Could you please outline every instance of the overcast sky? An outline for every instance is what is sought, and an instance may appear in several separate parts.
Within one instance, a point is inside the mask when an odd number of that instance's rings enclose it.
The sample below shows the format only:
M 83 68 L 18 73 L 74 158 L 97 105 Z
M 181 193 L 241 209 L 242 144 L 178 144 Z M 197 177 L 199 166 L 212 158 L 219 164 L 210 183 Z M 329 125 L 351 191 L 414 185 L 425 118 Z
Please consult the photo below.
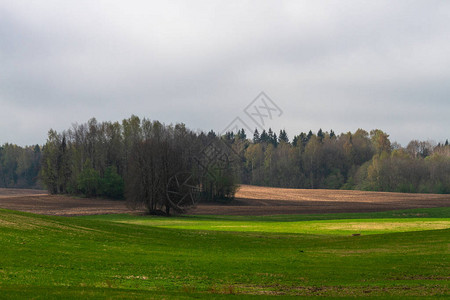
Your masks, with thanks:
M 255 127 L 243 110 L 263 90 L 284 113 L 264 125 L 286 130 L 291 138 L 302 131 L 333 130 L 338 133 L 362 128 L 368 130 L 379 128 L 390 134 L 392 140 L 405 145 L 412 139 L 443 141 L 450 136 L 450 1 L 221 1 L 36 1 L 2 0 L 0 4 L 0 144 L 7 142 L 23 145 L 45 143 L 48 129 L 63 130 L 94 117 L 101 121 L 121 120 L 133 114 L 167 123 L 184 122 L 189 128 L 220 131 L 238 116 L 250 127 Z

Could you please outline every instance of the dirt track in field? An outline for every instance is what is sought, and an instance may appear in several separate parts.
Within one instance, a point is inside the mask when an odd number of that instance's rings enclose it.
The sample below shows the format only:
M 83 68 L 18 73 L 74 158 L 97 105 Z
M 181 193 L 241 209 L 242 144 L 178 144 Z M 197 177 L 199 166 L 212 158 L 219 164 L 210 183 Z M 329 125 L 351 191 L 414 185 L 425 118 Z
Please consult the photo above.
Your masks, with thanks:
M 220 205 L 216 204 L 200 204 L 195 208 L 190 210 L 188 214 L 261 215 L 286 214 L 330 213 L 351 212 L 368 212 L 415 208 L 444 207 L 450 207 L 450 195 L 393 193 L 356 191 L 327 190 L 286 189 L 242 185 L 236 195 L 236 199 L 232 203 Z M 31 212 L 39 214 L 69 216 L 99 214 L 132 213 L 138 213 L 143 212 L 130 210 L 123 201 L 79 198 L 59 195 L 49 195 L 43 190 L 0 189 L 0 208 Z

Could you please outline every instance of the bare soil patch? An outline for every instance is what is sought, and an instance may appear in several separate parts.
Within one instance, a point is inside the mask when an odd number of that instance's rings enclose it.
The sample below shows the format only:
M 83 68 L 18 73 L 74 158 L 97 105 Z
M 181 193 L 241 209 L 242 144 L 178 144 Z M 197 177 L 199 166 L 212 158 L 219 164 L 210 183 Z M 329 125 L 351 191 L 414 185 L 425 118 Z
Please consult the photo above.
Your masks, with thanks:
M 84 215 L 103 214 L 133 213 L 137 211 L 129 209 L 124 201 L 116 201 L 103 199 L 89 198 L 81 198 L 62 195 L 48 195 L 47 191 L 37 190 L 5 189 L 0 189 L 0 208 L 15 210 L 47 215 L 74 216 Z
M 31 189 L 16 189 L 4 188 L 0 188 L 0 199 L 4 198 L 19 197 L 31 195 L 48 195 L 47 191 L 43 190 Z
M 333 190 L 290 189 L 252 186 L 248 185 L 242 185 L 236 194 L 236 198 L 232 203 L 220 205 L 214 204 L 200 204 L 194 209 L 189 212 L 193 214 L 254 215 L 297 214 L 328 213 L 361 212 L 370 212 L 417 208 L 450 207 L 450 195 L 401 193 Z
M 290 189 L 250 186 L 243 184 L 236 195 L 236 199 L 229 204 L 200 204 L 188 212 L 189 214 L 240 215 L 308 214 L 317 213 L 369 212 L 416 208 L 450 207 L 450 195 L 393 193 L 357 191 L 328 190 Z M 101 199 L 95 199 L 80 198 L 61 195 L 48 195 L 46 191 L 38 190 L 6 189 L 0 189 L 0 208 L 30 212 L 40 214 L 70 216 L 100 214 L 135 213 L 142 213 L 142 211 L 134 211 L 127 207 L 125 202 Z

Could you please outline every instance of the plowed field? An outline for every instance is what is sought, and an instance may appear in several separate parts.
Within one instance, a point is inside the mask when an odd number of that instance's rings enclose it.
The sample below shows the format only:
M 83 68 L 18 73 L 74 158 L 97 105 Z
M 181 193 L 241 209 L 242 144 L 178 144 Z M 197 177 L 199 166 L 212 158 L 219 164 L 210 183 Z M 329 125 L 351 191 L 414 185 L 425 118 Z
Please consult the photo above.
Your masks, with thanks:
M 287 189 L 242 185 L 237 193 L 234 201 L 228 204 L 200 204 L 195 208 L 190 210 L 188 214 L 242 215 L 306 214 L 315 213 L 364 212 L 386 211 L 398 209 L 444 207 L 450 206 L 450 195 L 393 193 L 357 191 L 329 190 Z M 31 212 L 39 214 L 73 216 L 80 215 L 126 213 L 135 212 L 126 206 L 125 202 L 100 199 L 89 199 L 58 195 L 48 195 L 45 191 L 39 190 L 5 189 L 0 189 L 0 208 Z

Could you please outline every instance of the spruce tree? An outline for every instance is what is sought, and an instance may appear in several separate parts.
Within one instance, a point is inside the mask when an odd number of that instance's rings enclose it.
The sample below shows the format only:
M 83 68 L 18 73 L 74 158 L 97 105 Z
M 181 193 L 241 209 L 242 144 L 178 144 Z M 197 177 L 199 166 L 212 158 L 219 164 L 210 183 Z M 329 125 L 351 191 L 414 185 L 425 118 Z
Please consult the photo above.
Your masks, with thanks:
M 323 140 L 325 136 L 321 128 L 320 128 L 317 134 L 317 138 L 318 137 L 320 141 L 324 141 Z
M 216 137 L 216 133 L 212 130 L 210 130 L 207 135 L 210 139 L 211 138 Z
M 272 141 L 274 136 L 274 134 L 271 128 L 269 128 L 268 133 L 269 142 L 270 141 Z
M 298 144 L 299 138 L 298 134 L 296 137 L 295 135 L 292 141 L 292 144 L 295 148 Z
M 260 141 L 264 143 L 267 143 L 269 141 L 269 137 L 266 131 L 264 130 L 263 130 L 260 136 Z
M 286 143 L 289 143 L 289 140 L 287 134 L 285 130 L 280 130 L 279 137 L 279 142 L 283 142 L 282 141 Z
M 308 142 L 310 140 L 313 135 L 312 131 L 311 130 L 307 133 L 309 134 L 306 136 Z
M 336 136 L 334 131 L 331 129 L 330 132 L 330 138 L 332 138 Z
M 303 132 L 301 132 L 299 136 L 299 139 L 300 141 L 303 145 L 304 146 L 307 144 L 308 140 L 307 135 Z
M 240 131 L 239 133 L 238 131 L 238 137 L 241 139 L 246 139 L 247 137 L 244 129 L 243 127 Z
M 253 136 L 253 143 L 255 143 L 255 144 L 260 142 L 260 137 L 259 133 L 257 129 L 255 129 Z
M 276 147 L 278 144 L 278 139 L 276 134 L 274 132 L 271 140 L 271 143 Z

